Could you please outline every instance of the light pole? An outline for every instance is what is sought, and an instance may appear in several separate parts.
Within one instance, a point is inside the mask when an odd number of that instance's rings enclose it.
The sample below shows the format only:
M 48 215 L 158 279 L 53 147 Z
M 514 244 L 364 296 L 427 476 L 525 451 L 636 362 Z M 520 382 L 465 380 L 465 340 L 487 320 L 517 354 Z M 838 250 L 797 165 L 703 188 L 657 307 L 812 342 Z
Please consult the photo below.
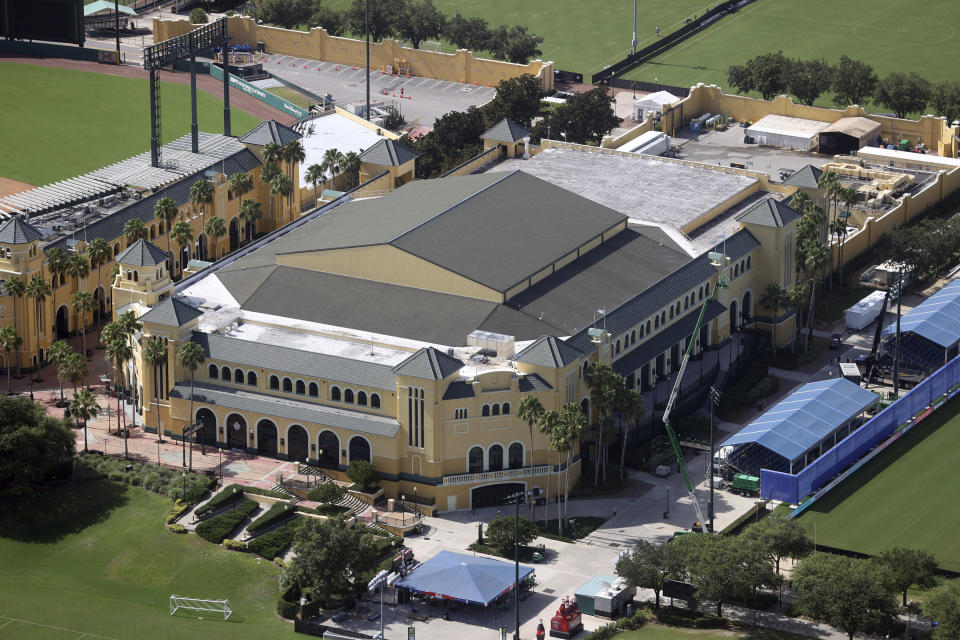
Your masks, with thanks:
M 160 467 L 160 442 L 161 441 L 157 440 L 157 466 Z M 123 434 L 126 435 L 126 434 L 127 433 Z
M 512 502 L 515 506 L 515 542 L 514 547 L 515 573 L 514 596 L 515 626 L 515 630 L 513 640 L 519 640 L 520 615 L 519 610 L 519 505 L 523 502 L 526 497 L 536 497 L 540 495 L 540 488 L 535 488 L 531 490 L 517 492 L 513 494 L 508 495 L 505 500 L 508 504 Z
M 405 494 L 401 494 L 401 506 L 402 522 L 402 526 L 405 526 Z
M 384 640 L 383 600 L 383 590 L 386 583 L 388 572 L 385 570 L 381 570 L 368 584 L 368 591 L 372 592 L 378 588 L 380 592 L 380 629 L 378 637 L 380 640 Z
M 218 465 L 220 476 L 220 484 L 222 487 L 223 481 L 223 477 L 222 454 L 222 447 L 218 447 Z
M 185 492 L 186 476 L 186 472 L 182 472 L 183 485 L 181 499 L 185 499 Z
M 895 351 L 893 369 L 894 400 L 899 397 L 899 370 L 900 348 L 901 312 L 902 288 L 902 265 L 900 263 L 898 273 L 897 298 L 897 323 L 895 339 Z
M 709 531 L 714 533 L 714 468 L 713 470 L 715 445 L 714 434 L 714 406 L 719 404 L 720 392 L 712 386 L 708 390 L 709 395 L 710 413 L 710 444 L 709 477 L 710 499 L 708 506 Z

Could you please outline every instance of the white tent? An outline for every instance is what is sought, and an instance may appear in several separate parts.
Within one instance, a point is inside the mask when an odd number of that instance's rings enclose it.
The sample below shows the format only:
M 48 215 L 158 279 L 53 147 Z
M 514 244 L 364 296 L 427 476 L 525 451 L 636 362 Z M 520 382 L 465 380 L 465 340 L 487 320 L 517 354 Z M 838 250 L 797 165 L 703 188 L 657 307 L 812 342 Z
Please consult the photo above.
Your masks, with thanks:
M 753 138 L 756 143 L 761 145 L 787 148 L 805 151 L 811 151 L 817 147 L 819 133 L 831 123 L 770 114 L 760 119 L 746 130 L 747 136 Z
M 660 91 L 648 95 L 634 102 L 633 108 L 635 121 L 642 122 L 649 113 L 662 113 L 666 107 L 681 99 L 666 91 Z

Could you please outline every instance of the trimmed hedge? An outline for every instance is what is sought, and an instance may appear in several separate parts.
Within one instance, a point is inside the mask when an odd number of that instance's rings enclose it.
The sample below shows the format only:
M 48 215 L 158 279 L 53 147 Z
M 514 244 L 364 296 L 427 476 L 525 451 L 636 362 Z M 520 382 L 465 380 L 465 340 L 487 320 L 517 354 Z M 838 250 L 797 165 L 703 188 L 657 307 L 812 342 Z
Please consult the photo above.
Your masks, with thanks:
M 724 618 L 691 610 L 672 607 L 663 607 L 653 611 L 658 622 L 667 625 L 679 627 L 702 629 L 724 629 L 729 627 L 729 621 Z
M 637 629 L 643 626 L 650 617 L 650 612 L 647 605 L 642 605 L 629 617 L 625 617 L 602 626 L 585 636 L 584 640 L 608 640 L 614 637 L 623 631 Z
M 184 534 L 188 532 L 183 525 L 177 524 L 173 524 L 169 526 L 169 531 L 172 533 Z
M 282 492 L 253 486 L 239 485 L 232 485 L 240 488 L 240 490 L 247 494 L 260 495 L 270 497 L 280 498 L 288 501 L 291 497 L 290 494 Z
M 140 487 L 191 505 L 201 500 L 205 494 L 216 486 L 216 478 L 197 473 L 186 473 L 185 479 L 181 471 L 176 471 L 141 462 L 95 454 L 91 452 L 77 457 L 72 478 L 81 481 L 85 479 L 104 477 L 114 481 Z
M 284 502 L 279 502 L 273 504 L 268 510 L 253 521 L 247 528 L 248 533 L 252 534 L 269 526 L 295 513 L 295 508 L 290 503 Z
M 321 602 L 318 598 L 317 600 L 309 601 L 300 606 L 300 616 L 301 620 L 309 620 L 318 616 L 321 608 Z
M 299 601 L 301 594 L 299 588 L 296 584 L 292 584 L 279 596 L 277 603 L 277 612 L 282 618 L 293 619 L 296 617 L 299 606 Z
M 197 508 L 194 515 L 198 517 L 215 510 L 235 500 L 242 498 L 244 493 L 242 485 L 233 484 L 226 487 L 213 497 L 205 504 Z
M 200 523 L 196 528 L 196 533 L 206 540 L 215 544 L 220 544 L 236 529 L 241 522 L 258 508 L 258 503 L 244 498 L 235 508 Z
M 177 521 L 185 513 L 190 509 L 191 505 L 183 502 L 180 500 L 176 500 L 174 507 L 171 511 L 166 520 L 166 524 L 171 524 Z
M 328 504 L 320 504 L 312 511 L 318 514 L 331 517 L 342 516 L 350 510 L 348 507 L 342 505 Z
M 246 543 L 228 538 L 223 541 L 224 546 L 228 549 L 245 552 L 249 550 L 248 549 Z
M 303 523 L 303 519 L 299 517 L 275 530 L 260 536 L 248 542 L 247 545 L 248 550 L 264 558 L 276 558 L 281 557 L 284 551 L 291 546 L 296 533 Z

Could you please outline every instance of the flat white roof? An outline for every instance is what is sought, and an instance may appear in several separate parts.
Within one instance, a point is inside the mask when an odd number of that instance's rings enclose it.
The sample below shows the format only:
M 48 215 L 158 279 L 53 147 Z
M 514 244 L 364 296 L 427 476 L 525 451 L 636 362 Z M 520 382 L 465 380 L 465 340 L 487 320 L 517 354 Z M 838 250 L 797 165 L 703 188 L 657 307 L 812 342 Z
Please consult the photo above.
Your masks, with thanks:
M 804 138 L 813 138 L 831 124 L 826 122 L 784 116 L 771 114 L 762 118 L 748 128 L 747 132 L 762 132 L 772 134 Z
M 303 127 L 301 142 L 305 150 L 306 160 L 300 164 L 302 186 L 309 186 L 305 179 L 307 169 L 311 164 L 321 164 L 325 152 L 329 149 L 336 149 L 342 153 L 353 151 L 358 154 L 384 138 L 374 131 L 336 112 L 310 121 Z
M 672 104 L 680 100 L 680 98 L 666 91 L 660 91 L 648 95 L 634 102 L 635 105 L 647 106 L 654 105 L 664 106 Z
M 858 156 L 878 157 L 900 160 L 914 163 L 922 165 L 937 165 L 943 167 L 960 167 L 960 158 L 953 158 L 929 154 L 921 154 L 913 152 L 887 149 L 879 147 L 863 147 L 857 153 Z

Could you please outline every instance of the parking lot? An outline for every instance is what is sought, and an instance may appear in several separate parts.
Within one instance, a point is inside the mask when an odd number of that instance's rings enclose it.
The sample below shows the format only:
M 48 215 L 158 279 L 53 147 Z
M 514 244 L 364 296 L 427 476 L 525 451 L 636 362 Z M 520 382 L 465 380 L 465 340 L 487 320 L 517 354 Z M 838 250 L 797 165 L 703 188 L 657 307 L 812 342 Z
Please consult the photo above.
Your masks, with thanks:
M 464 111 L 471 106 L 480 106 L 493 98 L 496 92 L 493 88 L 420 77 L 388 75 L 376 70 L 370 72 L 370 87 L 371 101 L 383 101 L 397 104 L 408 123 L 416 123 L 431 126 L 436 118 L 451 111 Z M 365 80 L 365 68 L 286 56 L 268 54 L 265 59 L 264 70 L 276 76 L 320 95 L 324 93 L 331 94 L 338 105 L 344 106 L 349 103 L 365 100 L 366 95 Z

